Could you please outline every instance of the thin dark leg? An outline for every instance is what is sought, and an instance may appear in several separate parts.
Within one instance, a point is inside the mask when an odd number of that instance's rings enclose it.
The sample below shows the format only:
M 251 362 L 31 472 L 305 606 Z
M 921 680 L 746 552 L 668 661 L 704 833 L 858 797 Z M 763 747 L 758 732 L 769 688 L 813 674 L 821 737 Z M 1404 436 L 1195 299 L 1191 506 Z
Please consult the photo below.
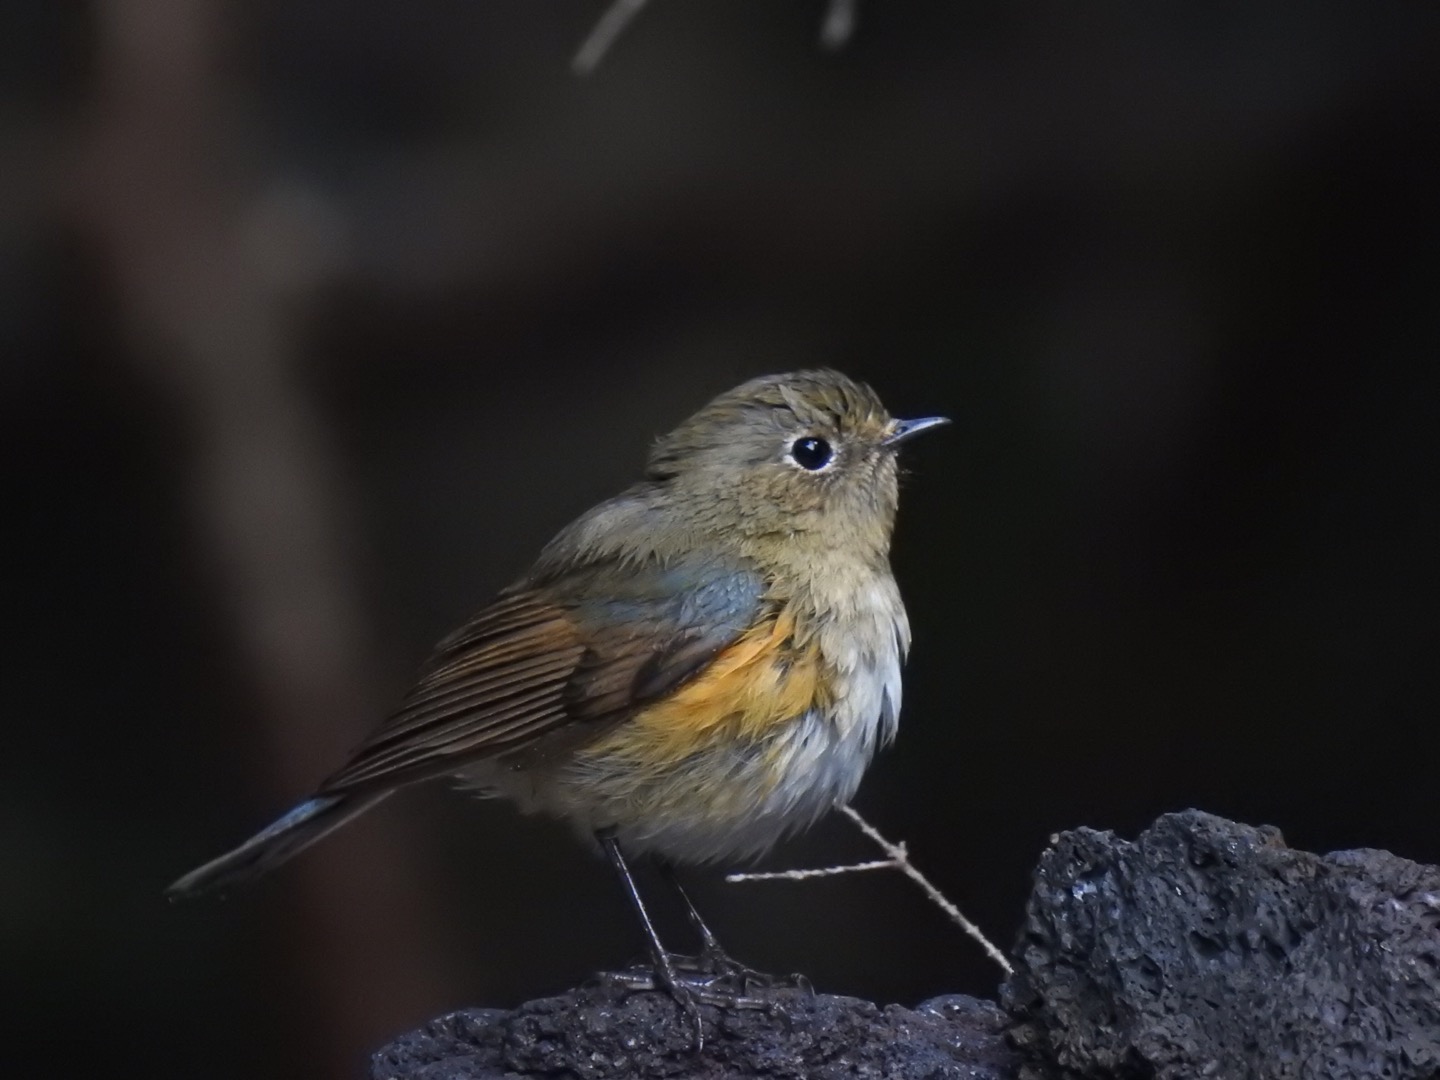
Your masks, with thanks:
M 613 832 L 601 830 L 596 835 L 619 878 L 633 909 L 640 920 L 657 974 L 668 987 L 677 983 L 673 965 L 656 931 Z
M 785 977 L 777 977 L 754 970 L 736 961 L 727 954 L 696 908 L 680 881 L 672 863 L 661 860 L 657 865 L 663 879 L 672 887 L 683 903 L 690 922 L 701 940 L 701 953 L 697 960 L 700 972 L 725 977 L 737 983 L 742 996 L 748 996 L 751 987 L 764 988 L 787 986 L 813 993 L 813 988 L 806 976 L 795 974 Z
M 647 941 L 655 971 L 655 978 L 674 999 L 693 1024 L 697 1050 L 703 1046 L 703 1032 L 700 1013 L 694 995 L 678 978 L 671 958 L 665 950 L 642 899 L 615 835 L 612 830 L 597 830 L 596 837 L 620 879 L 627 896 L 642 925 Z
M 724 958 L 726 955 L 717 938 L 704 921 L 679 879 L 672 864 L 667 861 L 659 861 L 657 867 L 661 876 L 674 890 L 681 900 L 691 924 L 700 938 L 703 958 Z

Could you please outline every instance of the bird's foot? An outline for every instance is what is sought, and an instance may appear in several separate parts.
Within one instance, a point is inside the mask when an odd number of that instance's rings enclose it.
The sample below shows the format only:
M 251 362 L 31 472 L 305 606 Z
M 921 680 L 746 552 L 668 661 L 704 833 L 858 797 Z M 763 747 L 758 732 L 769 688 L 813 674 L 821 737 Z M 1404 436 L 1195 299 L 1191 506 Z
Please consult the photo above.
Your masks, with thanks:
M 666 967 L 639 964 L 621 971 L 601 973 L 597 978 L 603 983 L 626 992 L 661 991 L 669 994 L 684 1007 L 682 999 L 719 1008 L 766 1008 L 769 1004 L 750 993 L 750 989 L 762 990 L 787 984 L 782 980 L 736 966 L 732 969 L 720 970 L 704 965 L 699 957 L 669 955 Z
M 709 979 L 712 985 L 725 988 L 749 999 L 753 990 L 794 989 L 813 995 L 814 991 L 809 979 L 802 974 L 779 975 L 762 972 L 736 961 L 712 941 L 707 943 L 698 957 L 673 957 L 674 967 L 679 971 Z
M 605 972 L 597 976 L 598 981 L 627 993 L 651 991 L 664 992 L 673 999 L 691 1029 L 693 1049 L 699 1053 L 705 1043 L 701 1005 L 722 1009 L 761 1009 L 773 1011 L 777 1004 L 754 993 L 787 983 L 731 962 L 726 970 L 717 970 L 713 963 L 707 964 L 704 958 L 668 955 L 664 965 L 640 965 L 617 972 Z

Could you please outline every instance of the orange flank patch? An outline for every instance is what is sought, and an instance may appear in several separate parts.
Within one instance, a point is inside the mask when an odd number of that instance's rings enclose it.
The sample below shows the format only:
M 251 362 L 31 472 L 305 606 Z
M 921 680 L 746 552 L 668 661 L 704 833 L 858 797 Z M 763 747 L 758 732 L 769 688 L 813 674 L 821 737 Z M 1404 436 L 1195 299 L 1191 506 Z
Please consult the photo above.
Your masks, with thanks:
M 814 707 L 824 692 L 821 656 L 814 642 L 800 647 L 794 640 L 794 617 L 784 611 L 758 625 L 721 653 L 704 670 L 667 697 L 643 710 L 586 751 L 597 756 L 622 756 L 641 764 L 669 765 L 717 743 L 754 742 Z

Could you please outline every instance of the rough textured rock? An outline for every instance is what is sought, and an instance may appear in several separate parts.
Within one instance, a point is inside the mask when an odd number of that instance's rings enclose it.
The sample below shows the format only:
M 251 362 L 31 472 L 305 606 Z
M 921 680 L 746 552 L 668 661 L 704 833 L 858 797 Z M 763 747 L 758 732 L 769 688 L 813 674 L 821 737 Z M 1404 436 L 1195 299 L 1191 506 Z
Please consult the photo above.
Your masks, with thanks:
M 1021 1075 L 1170 1080 L 1183 1077 L 1432 1080 L 1440 1076 L 1440 868 L 1417 865 L 1382 851 L 1362 850 L 1319 856 L 1286 848 L 1279 833 L 1191 811 L 1162 817 L 1133 843 L 1085 828 L 1062 835 L 1042 857 L 1015 959 L 1018 971 L 1002 990 L 1002 1003 L 1017 1021 L 1011 1034 L 1033 1062 Z
M 373 1057 L 371 1080 L 497 1080 L 525 1077 L 584 1080 L 759 1077 L 810 1080 L 869 1078 L 884 1080 L 1006 1080 L 1014 1075 L 1016 1055 L 1003 1044 L 1004 1017 L 993 1004 L 958 995 L 940 998 L 912 1010 L 895 1006 L 881 1007 L 856 999 L 785 990 L 766 992 L 773 1008 L 720 1011 L 703 1005 L 705 1044 L 698 1053 L 693 1049 L 691 1030 L 667 995 L 649 992 L 627 994 L 597 985 L 528 1003 L 513 1011 L 470 1010 L 446 1016 L 394 1042 Z

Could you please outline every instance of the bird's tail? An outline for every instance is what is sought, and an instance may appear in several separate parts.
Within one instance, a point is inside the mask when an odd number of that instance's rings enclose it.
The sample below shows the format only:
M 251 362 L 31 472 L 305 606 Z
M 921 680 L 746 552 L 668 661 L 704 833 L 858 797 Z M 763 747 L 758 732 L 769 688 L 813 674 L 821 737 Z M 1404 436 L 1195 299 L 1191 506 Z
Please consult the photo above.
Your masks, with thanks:
M 186 898 L 221 889 L 252 879 L 272 869 L 385 798 L 389 792 L 363 794 L 343 794 L 318 796 L 299 805 L 241 845 L 181 877 L 166 890 L 166 895 L 173 899 Z

